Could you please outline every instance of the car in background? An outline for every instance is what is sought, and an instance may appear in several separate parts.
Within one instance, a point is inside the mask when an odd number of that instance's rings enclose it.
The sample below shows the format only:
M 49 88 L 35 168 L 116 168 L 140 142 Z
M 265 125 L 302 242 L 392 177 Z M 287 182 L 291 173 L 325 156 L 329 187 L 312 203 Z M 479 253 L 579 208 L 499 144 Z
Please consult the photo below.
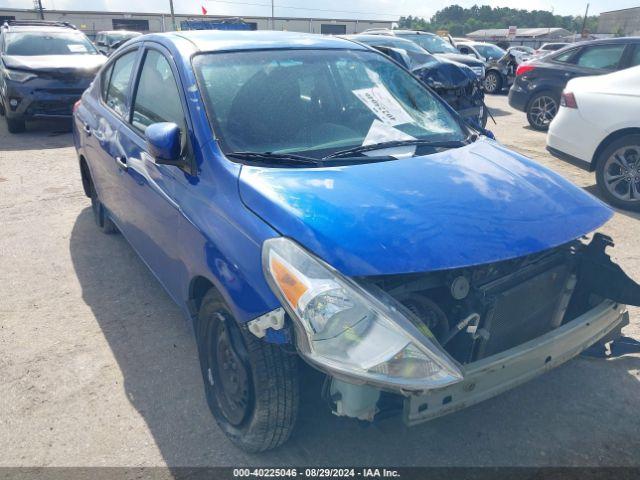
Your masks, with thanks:
M 640 37 L 626 37 L 577 43 L 539 58 L 535 58 L 517 68 L 515 81 L 509 92 L 509 105 L 516 109 L 526 113 L 528 122 L 533 129 L 545 132 L 558 111 L 562 92 L 570 79 L 583 76 L 600 75 L 627 68 L 640 64 Z
M 301 389 L 322 395 L 335 414 L 368 422 L 402 412 L 405 423 L 415 425 L 480 402 L 564 363 L 594 343 L 616 337 L 628 320 L 625 303 L 640 304 L 639 289 L 604 252 L 611 240 L 597 233 L 589 244 L 583 239 L 613 216 L 610 208 L 561 176 L 487 138 L 468 125 L 411 73 L 375 49 L 344 39 L 286 32 L 180 32 L 140 36 L 115 52 L 75 108 L 73 135 L 85 194 L 90 197 L 97 228 L 105 233 L 121 232 L 193 325 L 207 404 L 222 430 L 234 444 L 252 453 L 274 448 L 289 439 L 299 413 L 317 415 L 301 397 Z M 301 359 L 322 373 L 302 381 Z
M 403 65 L 428 86 L 433 90 L 464 118 L 484 128 L 488 118 L 488 110 L 484 102 L 484 93 L 482 89 L 482 82 L 468 66 L 443 58 L 438 58 L 431 54 L 415 43 L 398 37 L 361 34 L 341 37 L 368 45 L 386 54 Z
M 517 58 L 515 54 L 511 54 L 494 44 L 482 42 L 471 42 L 469 41 L 456 43 L 456 47 L 461 54 L 468 55 L 485 62 L 485 70 L 484 89 L 486 93 L 493 94 L 500 93 L 504 88 L 508 88 L 512 83 L 515 75 L 515 69 L 518 63 Z
M 539 48 L 535 50 L 534 56 L 542 56 L 552 52 L 557 51 L 571 44 L 564 42 L 554 42 L 552 43 L 546 43 L 542 44 Z
M 471 68 L 479 78 L 484 78 L 485 74 L 485 67 L 484 62 L 459 53 L 448 41 L 433 33 L 413 30 L 370 29 L 362 33 L 369 35 L 381 35 L 394 36 L 412 41 L 431 54 L 439 58 L 443 58 L 464 64 Z
M 16 133 L 25 131 L 25 120 L 44 118 L 71 119 L 72 107 L 93 80 L 97 71 L 104 63 L 107 58 L 100 54 L 88 38 L 71 24 L 56 22 L 32 21 L 9 21 L 0 28 L 0 114 L 4 114 L 9 132 Z
M 506 51 L 514 56 L 518 64 L 522 63 L 529 60 L 535 56 L 535 51 L 533 48 L 526 46 L 510 46 Z
M 609 203 L 618 207 L 640 211 L 640 66 L 605 75 L 577 78 L 569 81 L 561 97 L 560 109 L 550 125 L 547 137 L 547 148 L 561 158 L 575 159 L 585 164 L 590 171 L 595 171 L 597 184 L 603 196 Z
M 98 32 L 95 38 L 95 44 L 98 50 L 104 55 L 109 56 L 120 46 L 127 41 L 138 36 L 143 35 L 139 32 L 120 30 L 114 31 L 104 31 Z

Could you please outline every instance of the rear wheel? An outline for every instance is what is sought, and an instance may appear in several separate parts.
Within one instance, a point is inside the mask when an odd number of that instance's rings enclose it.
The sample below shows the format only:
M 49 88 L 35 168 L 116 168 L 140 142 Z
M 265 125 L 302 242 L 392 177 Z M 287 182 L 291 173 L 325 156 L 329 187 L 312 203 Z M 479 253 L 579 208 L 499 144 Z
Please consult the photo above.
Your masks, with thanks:
M 502 89 L 502 79 L 500 73 L 493 71 L 491 71 L 486 74 L 484 81 L 484 89 L 486 93 L 492 94 L 499 93 Z
M 100 201 L 92 181 L 90 184 L 91 200 L 92 209 L 96 225 L 104 234 L 112 234 L 117 232 L 117 228 L 111 219 L 110 219 L 106 210 Z
M 550 92 L 540 92 L 533 96 L 527 108 L 527 120 L 532 128 L 539 131 L 547 131 L 551 122 L 557 113 L 559 104 L 559 100 Z
M 218 424 L 233 443 L 248 452 L 259 452 L 275 448 L 285 442 L 292 432 L 297 416 L 299 400 L 299 385 L 297 356 L 286 353 L 276 346 L 262 341 L 237 324 L 231 313 L 215 291 L 211 290 L 203 299 L 198 317 L 197 334 L 199 355 L 207 402 L 212 413 Z
M 614 141 L 601 152 L 596 160 L 596 178 L 597 184 L 602 194 L 609 203 L 618 207 L 633 210 L 640 210 L 640 134 L 634 134 L 625 136 Z
M 5 117 L 6 122 L 8 131 L 13 134 L 20 133 L 24 132 L 26 128 L 25 120 L 20 118 L 13 118 Z

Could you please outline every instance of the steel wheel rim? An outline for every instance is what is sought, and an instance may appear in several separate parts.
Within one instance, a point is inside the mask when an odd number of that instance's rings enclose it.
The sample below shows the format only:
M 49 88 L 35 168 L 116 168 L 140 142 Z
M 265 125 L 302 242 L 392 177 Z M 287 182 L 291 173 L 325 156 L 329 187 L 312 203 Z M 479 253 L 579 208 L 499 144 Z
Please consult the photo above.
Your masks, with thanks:
M 617 150 L 606 160 L 603 171 L 604 182 L 608 192 L 616 198 L 625 202 L 630 202 L 634 203 L 640 201 L 640 145 L 624 146 Z
M 555 116 L 557 112 L 557 102 L 551 96 L 539 96 L 532 104 L 530 110 L 530 114 L 534 124 L 540 127 L 548 127 Z
M 213 390 L 220 412 L 231 425 L 238 426 L 242 424 L 247 417 L 251 407 L 252 389 L 250 383 L 250 375 L 235 348 L 231 333 L 224 320 L 221 317 L 217 327 L 217 334 L 209 353 L 208 381 Z

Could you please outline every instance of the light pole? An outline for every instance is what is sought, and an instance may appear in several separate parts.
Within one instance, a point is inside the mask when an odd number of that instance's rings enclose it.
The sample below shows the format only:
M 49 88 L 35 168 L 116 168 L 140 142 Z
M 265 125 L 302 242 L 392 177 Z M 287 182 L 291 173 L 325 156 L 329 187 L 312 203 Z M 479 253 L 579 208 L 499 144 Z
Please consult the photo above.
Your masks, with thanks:
M 43 20 L 44 20 L 44 14 L 43 7 L 41 1 L 42 0 L 35 0 L 34 2 L 35 6 L 39 13 L 40 19 Z
M 274 9 L 274 0 L 271 0 L 271 26 L 272 30 L 275 30 L 275 26 Z
M 585 38 L 585 31 L 588 13 L 589 7 L 589 3 L 587 3 L 582 25 L 581 36 L 583 38 Z
M 170 11 L 172 24 L 172 30 L 175 31 L 176 31 L 175 13 L 174 12 L 173 0 L 169 0 L 170 7 Z

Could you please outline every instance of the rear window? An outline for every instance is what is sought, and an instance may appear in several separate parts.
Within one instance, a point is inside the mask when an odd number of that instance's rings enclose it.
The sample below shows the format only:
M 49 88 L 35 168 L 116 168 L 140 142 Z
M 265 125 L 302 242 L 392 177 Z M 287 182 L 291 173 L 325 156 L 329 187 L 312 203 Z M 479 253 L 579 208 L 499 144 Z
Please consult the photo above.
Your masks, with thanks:
M 50 55 L 64 55 L 99 54 L 93 45 L 85 35 L 79 32 L 15 32 L 6 34 L 6 47 L 5 51 L 6 55 L 23 56 Z

